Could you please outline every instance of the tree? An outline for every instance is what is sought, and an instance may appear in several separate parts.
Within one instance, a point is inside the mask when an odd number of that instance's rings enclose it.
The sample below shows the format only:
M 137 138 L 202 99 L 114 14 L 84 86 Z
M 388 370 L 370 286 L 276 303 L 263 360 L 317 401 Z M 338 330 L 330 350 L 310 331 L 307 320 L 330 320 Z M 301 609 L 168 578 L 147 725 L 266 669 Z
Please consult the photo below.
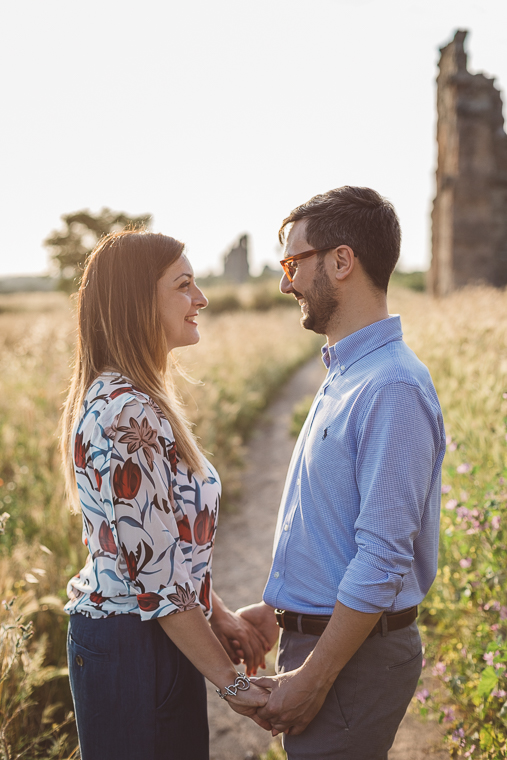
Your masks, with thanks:
M 85 266 L 87 258 L 99 240 L 105 235 L 114 231 L 119 231 L 127 227 L 149 227 L 152 219 L 150 214 L 134 217 L 121 212 L 115 212 L 104 206 L 99 213 L 94 214 L 87 209 L 60 216 L 65 226 L 59 231 L 53 231 L 44 241 L 44 246 L 49 249 L 51 258 L 58 268 L 60 276 L 59 288 L 69 293 L 74 291 L 78 288 L 80 278 Z

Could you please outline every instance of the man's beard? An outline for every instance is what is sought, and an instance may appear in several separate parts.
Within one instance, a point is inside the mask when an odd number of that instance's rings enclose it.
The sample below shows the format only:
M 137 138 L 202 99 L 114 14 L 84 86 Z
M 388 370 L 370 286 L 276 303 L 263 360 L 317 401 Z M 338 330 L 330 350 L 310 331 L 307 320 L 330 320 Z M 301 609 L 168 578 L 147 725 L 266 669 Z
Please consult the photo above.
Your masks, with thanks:
M 330 321 L 337 313 L 339 308 L 339 302 L 325 269 L 323 261 L 319 261 L 317 265 L 316 272 L 311 286 L 304 296 L 297 291 L 293 291 L 296 297 L 303 298 L 306 303 L 306 314 L 301 317 L 301 326 L 308 330 L 311 330 L 320 335 L 325 335 Z

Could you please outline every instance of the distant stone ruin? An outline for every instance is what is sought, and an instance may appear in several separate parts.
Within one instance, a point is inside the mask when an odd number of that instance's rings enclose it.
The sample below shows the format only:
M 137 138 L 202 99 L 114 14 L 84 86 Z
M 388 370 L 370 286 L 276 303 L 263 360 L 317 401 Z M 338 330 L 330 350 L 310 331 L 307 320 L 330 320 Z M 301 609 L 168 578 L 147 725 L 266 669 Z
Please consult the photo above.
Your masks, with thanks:
M 239 283 L 247 281 L 249 277 L 249 265 L 248 258 L 249 240 L 247 234 L 240 236 L 238 243 L 232 247 L 230 251 L 224 256 L 224 278 L 232 282 Z
M 442 48 L 437 81 L 437 127 L 438 161 L 436 175 L 437 190 L 432 213 L 432 260 L 428 283 L 430 291 L 435 295 L 441 296 L 466 285 L 483 282 L 499 287 L 507 285 L 507 137 L 505 133 L 500 92 L 494 87 L 494 80 L 481 73 L 473 74 L 467 71 L 467 57 L 463 46 L 468 31 L 457 31 L 452 41 Z

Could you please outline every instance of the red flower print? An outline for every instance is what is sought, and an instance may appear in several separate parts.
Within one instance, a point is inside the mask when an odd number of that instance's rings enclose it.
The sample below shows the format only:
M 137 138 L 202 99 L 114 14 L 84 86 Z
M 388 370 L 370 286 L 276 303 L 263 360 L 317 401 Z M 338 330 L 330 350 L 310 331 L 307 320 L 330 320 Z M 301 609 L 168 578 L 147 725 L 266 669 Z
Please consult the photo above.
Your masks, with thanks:
M 140 467 L 129 458 L 125 462 L 123 467 L 118 463 L 113 476 L 113 485 L 116 495 L 121 499 L 133 499 L 137 494 L 141 485 L 142 475 Z
M 176 593 L 168 595 L 168 600 L 170 601 L 182 611 L 189 610 L 197 606 L 195 590 L 190 588 L 189 584 L 186 582 L 184 587 L 176 583 L 175 585 Z
M 172 475 L 177 475 L 177 467 L 178 457 L 177 453 L 176 442 L 173 442 L 171 446 L 167 448 L 167 457 L 170 463 Z
M 203 580 L 200 591 L 199 597 L 199 601 L 204 607 L 206 611 L 209 611 L 211 606 L 210 601 L 211 580 L 211 576 L 209 571 L 207 571 Z
M 190 544 L 192 542 L 192 538 L 190 526 L 187 514 L 177 523 L 180 539 Z
M 119 443 L 126 443 L 128 453 L 131 454 L 141 448 L 144 454 L 150 470 L 153 471 L 153 465 L 154 455 L 152 449 L 157 453 L 160 453 L 160 448 L 157 442 L 157 434 L 155 429 L 151 427 L 145 416 L 142 420 L 140 426 L 135 418 L 131 417 L 129 421 L 129 427 L 123 426 L 117 429 L 125 434 L 119 439 Z
M 137 599 L 138 603 L 140 609 L 144 611 L 149 612 L 156 610 L 160 606 L 160 602 L 163 598 L 162 596 L 156 593 L 152 592 L 137 595 Z
M 210 513 L 208 506 L 206 505 L 204 509 L 197 514 L 194 524 L 194 534 L 195 540 L 198 545 L 203 546 L 211 542 L 213 539 L 215 531 L 215 516 L 214 512 Z
M 109 394 L 111 399 L 114 399 L 125 393 L 132 392 L 132 388 L 130 387 L 122 387 L 114 390 Z
M 74 450 L 74 460 L 75 464 L 78 469 L 85 469 L 86 465 L 86 459 L 87 453 L 90 445 L 89 441 L 85 446 L 83 443 L 83 433 L 77 433 L 75 437 Z
M 111 528 L 107 522 L 103 521 L 100 527 L 98 536 L 100 545 L 102 550 L 110 554 L 116 555 L 117 551 L 116 546 Z
M 92 592 L 90 595 L 90 599 L 93 604 L 100 605 L 108 599 L 107 597 L 103 597 L 100 593 L 101 592 Z
M 102 481 L 102 477 L 99 471 L 98 470 L 94 470 L 96 482 L 97 484 L 97 489 L 99 492 L 101 487 Z
M 141 572 L 148 562 L 150 562 L 153 556 L 153 551 L 149 545 L 143 540 L 137 545 L 136 552 L 129 552 L 123 543 L 121 547 L 126 563 L 129 576 L 132 581 L 136 581 L 140 572 Z
M 137 577 L 137 563 L 136 556 L 134 552 L 128 552 L 125 546 L 122 543 L 122 550 L 126 561 L 129 578 L 133 581 L 135 581 Z

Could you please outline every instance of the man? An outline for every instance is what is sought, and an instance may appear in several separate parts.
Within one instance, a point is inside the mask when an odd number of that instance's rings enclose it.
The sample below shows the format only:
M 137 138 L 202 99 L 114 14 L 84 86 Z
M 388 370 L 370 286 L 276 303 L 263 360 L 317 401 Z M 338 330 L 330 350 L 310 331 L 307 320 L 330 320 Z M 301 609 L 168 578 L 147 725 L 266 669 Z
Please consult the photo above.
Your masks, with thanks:
M 315 197 L 290 213 L 279 230 L 282 243 L 288 227 L 281 291 L 297 298 L 302 310 L 301 326 L 327 336 L 322 356 L 328 370 L 295 447 L 284 490 L 275 537 L 273 563 L 261 603 L 242 609 L 241 614 L 260 629 L 272 644 L 276 640 L 275 610 L 281 633 L 276 676 L 257 679 L 257 683 L 271 690 L 270 700 L 255 716 L 274 733 L 284 732 L 284 744 L 289 760 L 385 760 L 420 676 L 422 658 L 420 637 L 415 620 L 418 608 L 435 576 L 437 564 L 441 466 L 445 448 L 445 435 L 440 407 L 429 373 L 402 340 L 400 317 L 388 315 L 386 293 L 389 280 L 399 256 L 401 232 L 393 206 L 372 189 L 346 186 Z

